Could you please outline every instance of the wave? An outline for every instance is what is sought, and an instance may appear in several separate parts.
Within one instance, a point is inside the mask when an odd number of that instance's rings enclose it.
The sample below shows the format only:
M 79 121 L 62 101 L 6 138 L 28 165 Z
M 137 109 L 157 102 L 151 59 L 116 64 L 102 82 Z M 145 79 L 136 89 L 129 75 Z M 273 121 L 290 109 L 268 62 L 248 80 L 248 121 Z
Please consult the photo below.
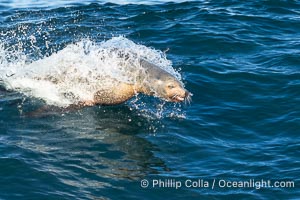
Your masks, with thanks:
M 163 0 L 145 0 L 141 1 L 137 0 L 113 0 L 115 1 L 109 0 L 89 0 L 84 2 L 78 3 L 78 1 L 74 0 L 60 0 L 56 1 L 42 0 L 38 1 L 32 0 L 24 1 L 16 0 L 11 2 L 7 2 L 4 4 L 0 3 L 0 6 L 2 6 L 10 8 L 33 8 L 40 7 L 38 8 L 48 7 L 52 7 L 50 8 L 56 7 L 60 7 L 79 4 L 84 5 L 95 3 L 101 4 L 110 3 L 122 5 L 132 4 L 143 5 L 166 4 L 165 3 L 167 2 Z M 166 1 L 169 3 L 171 2 L 174 3 L 179 3 L 188 2 L 185 0 L 174 0 L 170 1 Z
M 110 87 L 118 81 L 129 83 L 135 83 L 138 70 L 143 70 L 139 63 L 140 58 L 146 59 L 172 74 L 181 81 L 181 76 L 172 66 L 171 61 L 167 59 L 165 54 L 158 50 L 137 44 L 125 37 L 119 36 L 100 43 L 96 43 L 88 39 L 84 39 L 76 43 L 70 44 L 63 49 L 49 56 L 35 61 L 30 59 L 23 53 L 19 51 L 11 51 L 4 48 L 4 45 L 0 45 L 0 76 L 6 89 L 20 92 L 27 96 L 41 99 L 49 105 L 53 105 L 61 107 L 65 107 L 71 104 L 75 104 L 81 101 L 92 100 L 95 92 L 105 88 Z

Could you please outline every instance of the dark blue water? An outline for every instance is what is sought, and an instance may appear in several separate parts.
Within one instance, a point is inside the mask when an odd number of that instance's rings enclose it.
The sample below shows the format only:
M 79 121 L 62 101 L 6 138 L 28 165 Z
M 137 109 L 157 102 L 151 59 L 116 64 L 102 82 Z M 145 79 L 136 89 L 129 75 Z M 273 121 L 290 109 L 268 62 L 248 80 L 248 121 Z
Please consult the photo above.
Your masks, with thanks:
M 162 104 L 158 100 L 143 96 L 138 103 L 157 109 L 164 113 L 156 117 L 144 115 L 142 109 L 134 108 L 127 103 L 118 106 L 104 107 L 91 107 L 64 113 L 59 112 L 38 116 L 26 115 L 37 108 L 43 102 L 8 89 L 3 83 L 0 89 L 0 199 L 272 199 L 299 199 L 300 147 L 300 2 L 272 0 L 247 2 L 235 1 L 207 1 L 174 3 L 152 2 L 119 4 L 91 1 L 85 3 L 61 1 L 20 2 L 2 1 L 0 5 L 0 32 L 1 44 L 7 52 L 24 52 L 30 62 L 53 54 L 69 44 L 88 38 L 93 41 L 99 42 L 121 35 L 136 43 L 166 52 L 167 58 L 173 62 L 173 67 L 180 71 L 187 89 L 194 94 L 192 105 L 182 105 L 178 115 L 171 113 L 173 104 L 167 104 L 163 109 L 155 106 Z M 222 187 L 224 182 L 260 180 L 271 181 L 271 187 Z M 182 184 L 180 188 L 158 186 L 152 184 L 157 180 L 169 180 Z M 208 181 L 208 188 L 203 185 L 192 187 L 185 185 L 186 180 Z M 0 60 L 6 59 L 14 63 L 14 57 L 1 52 Z M 147 188 L 140 187 L 143 179 L 150 181 Z M 30 37 L 35 36 L 36 41 L 33 46 Z M 281 182 L 281 187 L 273 186 L 276 181 Z M 288 181 L 293 182 L 293 187 L 288 187 Z

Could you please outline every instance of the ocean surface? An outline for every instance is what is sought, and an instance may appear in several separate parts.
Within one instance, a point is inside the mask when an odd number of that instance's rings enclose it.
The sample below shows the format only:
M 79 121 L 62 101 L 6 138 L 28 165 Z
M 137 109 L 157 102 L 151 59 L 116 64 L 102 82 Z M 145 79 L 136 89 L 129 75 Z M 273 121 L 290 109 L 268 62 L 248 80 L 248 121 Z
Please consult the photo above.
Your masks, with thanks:
M 0 199 L 54 199 L 245 199 L 300 199 L 300 7 L 300 2 L 279 0 L 227 1 L 129 1 L 52 1 L 48 0 L 14 1 L 0 1 Z M 62 108 L 90 95 L 92 83 L 99 83 L 88 71 L 104 77 L 111 76 L 131 82 L 132 71 L 122 68 L 121 61 L 115 52 L 130 56 L 146 58 L 176 76 L 193 95 L 191 104 L 165 102 L 159 98 L 139 95 L 125 103 L 115 106 L 95 106 L 72 110 Z M 61 83 L 54 86 L 48 79 Z

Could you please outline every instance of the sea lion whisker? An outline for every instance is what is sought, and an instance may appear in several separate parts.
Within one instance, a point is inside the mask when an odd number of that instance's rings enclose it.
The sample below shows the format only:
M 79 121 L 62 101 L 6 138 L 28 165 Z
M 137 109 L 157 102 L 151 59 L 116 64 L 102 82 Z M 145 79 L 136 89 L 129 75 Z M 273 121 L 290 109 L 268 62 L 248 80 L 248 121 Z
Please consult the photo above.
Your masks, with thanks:
M 176 94 L 172 96 L 171 99 L 175 99 L 178 95 L 179 94 Z
M 190 104 L 189 100 L 189 96 L 188 95 L 185 99 L 185 104 Z
M 187 102 L 190 106 L 192 99 L 190 94 L 188 94 L 185 99 L 185 104 L 187 104 Z

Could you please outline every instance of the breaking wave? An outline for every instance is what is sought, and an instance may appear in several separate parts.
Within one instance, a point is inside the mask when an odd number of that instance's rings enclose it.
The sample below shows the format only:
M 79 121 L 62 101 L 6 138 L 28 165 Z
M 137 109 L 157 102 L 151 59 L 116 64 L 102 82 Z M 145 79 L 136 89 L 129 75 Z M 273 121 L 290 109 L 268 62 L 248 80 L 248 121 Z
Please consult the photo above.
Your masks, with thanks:
M 140 58 L 146 59 L 172 74 L 181 81 L 181 75 L 173 68 L 170 60 L 166 59 L 166 55 L 162 52 L 136 43 L 126 38 L 119 36 L 100 43 L 96 43 L 88 39 L 84 39 L 76 43 L 70 44 L 61 50 L 48 56 L 43 57 L 37 60 L 30 59 L 25 53 L 15 50 L 6 49 L 2 43 L 0 46 L 0 78 L 3 82 L 4 86 L 7 90 L 17 91 L 27 96 L 41 99 L 47 104 L 61 107 L 65 107 L 71 104 L 75 104 L 80 101 L 92 100 L 95 92 L 104 88 L 110 87 L 117 81 L 129 83 L 134 83 L 138 71 L 143 69 L 138 62 Z

